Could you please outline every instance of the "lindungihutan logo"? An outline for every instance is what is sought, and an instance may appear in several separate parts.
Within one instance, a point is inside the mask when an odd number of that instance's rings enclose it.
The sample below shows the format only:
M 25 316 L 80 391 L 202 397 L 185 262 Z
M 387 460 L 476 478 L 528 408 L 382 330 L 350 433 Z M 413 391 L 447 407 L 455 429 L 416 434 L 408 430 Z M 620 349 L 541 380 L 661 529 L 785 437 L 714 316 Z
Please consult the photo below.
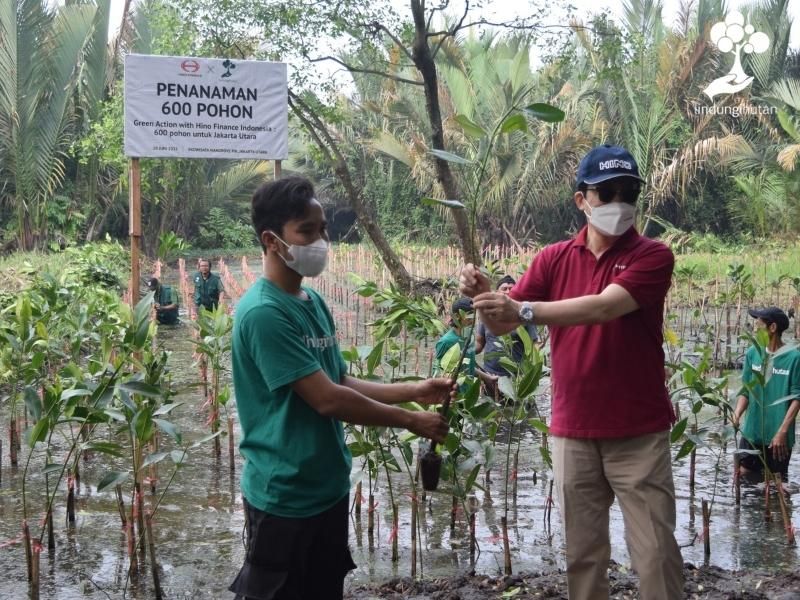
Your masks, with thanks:
M 752 76 L 747 75 L 742 67 L 741 54 L 759 54 L 764 52 L 769 48 L 770 40 L 765 33 L 756 31 L 754 26 L 749 22 L 745 23 L 745 18 L 739 11 L 732 11 L 726 16 L 725 20 L 717 23 L 710 29 L 710 40 L 720 51 L 726 54 L 734 54 L 734 63 L 730 70 L 727 74 L 712 81 L 703 91 L 712 101 L 715 96 L 722 94 L 732 94 L 740 91 L 749 86 L 753 80 Z

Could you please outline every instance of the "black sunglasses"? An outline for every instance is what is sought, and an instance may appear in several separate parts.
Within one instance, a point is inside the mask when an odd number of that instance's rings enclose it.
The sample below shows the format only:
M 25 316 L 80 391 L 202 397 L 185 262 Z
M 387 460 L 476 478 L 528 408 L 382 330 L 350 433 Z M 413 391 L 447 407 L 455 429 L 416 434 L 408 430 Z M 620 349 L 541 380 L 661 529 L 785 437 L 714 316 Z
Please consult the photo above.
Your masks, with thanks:
M 606 203 L 612 202 L 618 194 L 623 202 L 632 204 L 636 202 L 641 191 L 641 186 L 637 183 L 629 183 L 627 184 L 602 184 L 595 186 L 587 186 L 586 191 L 592 190 L 597 192 L 601 202 Z

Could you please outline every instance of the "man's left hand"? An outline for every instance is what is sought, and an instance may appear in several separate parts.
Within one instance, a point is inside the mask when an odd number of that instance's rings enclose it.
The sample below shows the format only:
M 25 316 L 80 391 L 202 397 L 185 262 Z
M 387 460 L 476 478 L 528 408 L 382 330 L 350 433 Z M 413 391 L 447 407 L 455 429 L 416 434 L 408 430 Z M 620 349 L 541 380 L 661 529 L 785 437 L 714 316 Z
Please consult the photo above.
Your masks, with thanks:
M 785 460 L 788 456 L 787 436 L 786 433 L 777 432 L 773 438 L 769 446 L 775 459 L 779 461 Z

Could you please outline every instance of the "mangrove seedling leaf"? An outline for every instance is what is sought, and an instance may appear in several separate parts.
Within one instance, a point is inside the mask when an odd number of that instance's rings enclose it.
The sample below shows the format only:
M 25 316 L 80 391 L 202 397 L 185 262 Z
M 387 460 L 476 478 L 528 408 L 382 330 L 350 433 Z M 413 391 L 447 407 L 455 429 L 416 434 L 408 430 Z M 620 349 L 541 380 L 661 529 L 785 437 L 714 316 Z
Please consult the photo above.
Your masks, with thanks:
M 83 450 L 89 450 L 121 458 L 126 457 L 122 447 L 118 444 L 110 442 L 93 441 L 85 443 L 81 446 Z
M 160 462 L 167 457 L 171 453 L 165 452 L 161 452 L 157 453 L 153 453 L 146 456 L 142 463 L 141 467 L 145 467 Z
M 534 428 L 544 434 L 549 434 L 549 427 L 546 423 L 539 419 L 533 418 L 529 420 L 529 424 Z
M 37 422 L 30 431 L 28 442 L 29 447 L 33 448 L 37 442 L 42 442 L 46 440 L 50 427 L 50 422 L 48 418 L 44 417 Z
M 178 466 L 182 464 L 186 457 L 187 453 L 183 450 L 174 450 L 169 453 L 170 454 L 170 458 L 175 465 Z
M 45 475 L 52 473 L 59 472 L 64 468 L 64 464 L 51 463 L 47 463 L 42 469 L 41 473 Z
M 799 399 L 797 394 L 791 394 L 786 396 L 785 396 L 778 399 L 771 403 L 769 406 L 773 406 Z
M 685 417 L 675 424 L 672 429 L 670 435 L 670 442 L 673 444 L 677 442 L 682 436 L 686 428 L 688 420 L 688 417 Z
M 455 115 L 455 120 L 462 128 L 466 134 L 474 138 L 479 139 L 487 136 L 487 132 L 481 127 L 468 118 L 466 115 Z
M 34 421 L 38 421 L 41 417 L 42 411 L 42 402 L 35 387 L 27 385 L 24 390 L 24 402 L 29 413 L 33 418 Z
M 524 109 L 526 113 L 532 117 L 542 121 L 553 123 L 563 121 L 565 117 L 565 113 L 559 109 L 551 105 L 544 103 L 533 103 Z
M 190 447 L 192 448 L 196 448 L 222 434 L 221 430 L 214 433 L 205 436 L 193 442 Z
M 102 480 L 98 483 L 97 490 L 99 492 L 109 487 L 113 487 L 122 483 L 127 480 L 129 476 L 129 472 L 126 471 L 122 472 L 116 472 L 112 471 L 105 475 Z
M 168 421 L 161 419 L 155 419 L 154 417 L 153 421 L 159 428 L 175 440 L 179 445 L 181 442 L 181 435 L 176 426 L 172 423 Z
M 153 413 L 154 416 L 166 415 L 176 408 L 185 402 L 178 402 L 176 403 L 172 403 L 163 405 L 155 411 Z
M 688 455 L 695 449 L 696 445 L 691 439 L 687 439 L 682 445 L 680 449 L 675 458 L 675 460 L 679 460 L 684 457 Z
M 527 131 L 527 122 L 522 114 L 517 113 L 508 116 L 501 125 L 500 133 L 509 133 L 513 131 Z
M 456 367 L 461 354 L 461 349 L 459 344 L 453 344 L 442 357 L 440 361 L 440 367 L 447 373 L 452 373 Z
M 147 397 L 154 398 L 160 398 L 162 394 L 160 388 L 141 381 L 128 381 L 117 385 L 118 389 L 123 390 L 131 394 L 136 394 Z

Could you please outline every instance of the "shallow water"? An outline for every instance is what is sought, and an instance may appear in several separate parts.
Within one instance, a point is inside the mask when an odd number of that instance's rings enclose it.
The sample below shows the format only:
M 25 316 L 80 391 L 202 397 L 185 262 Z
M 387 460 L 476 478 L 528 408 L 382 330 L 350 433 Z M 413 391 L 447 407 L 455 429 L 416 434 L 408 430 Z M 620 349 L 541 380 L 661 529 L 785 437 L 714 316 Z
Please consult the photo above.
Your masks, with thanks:
M 184 466 L 179 469 L 154 519 L 157 555 L 165 598 L 229 598 L 227 589 L 243 560 L 242 532 L 243 516 L 238 484 L 241 463 L 237 456 L 236 472 L 231 474 L 227 460 L 227 439 L 223 437 L 223 458 L 218 462 L 212 455 L 210 444 L 193 451 Z M 763 495 L 755 488 L 744 488 L 741 507 L 735 507 L 731 485 L 732 453 L 721 456 L 715 490 L 715 457 L 708 451 L 698 451 L 696 490 L 690 494 L 688 483 L 689 458 L 674 463 L 678 510 L 677 536 L 685 562 L 704 563 L 703 543 L 695 537 L 701 530 L 701 500 L 713 498 L 710 563 L 727 569 L 787 569 L 798 565 L 798 548 L 788 547 L 777 503 L 773 503 L 773 521 L 764 520 Z M 42 551 L 42 598 L 123 598 L 128 562 L 113 490 L 97 493 L 94 486 L 110 467 L 108 458 L 96 456 L 84 462 L 77 498 L 77 521 L 72 528 L 65 524 L 64 493 L 59 493 L 55 509 L 56 551 Z M 563 566 L 558 507 L 553 508 L 550 532 L 546 529 L 544 517 L 549 482 L 538 452 L 538 434 L 527 430 L 522 437 L 517 496 L 509 511 L 509 533 L 514 571 L 544 570 Z M 349 576 L 348 583 L 384 580 L 394 575 L 410 575 L 410 501 L 406 475 L 397 475 L 392 479 L 400 509 L 398 538 L 401 557 L 397 563 L 391 563 L 392 512 L 383 473 L 377 485 L 376 531 L 371 545 L 367 533 L 367 505 L 363 504 L 361 524 L 351 518 L 351 544 L 358 569 Z M 421 515 L 424 551 L 420 569 L 427 578 L 470 570 L 468 528 L 461 509 L 455 531 L 450 530 L 451 499 L 444 491 L 431 494 Z M 27 597 L 24 555 L 18 540 L 22 518 L 21 497 L 21 471 L 11 471 L 5 450 L 0 491 L 0 598 L 11 599 Z M 480 548 L 474 569 L 481 574 L 502 572 L 503 552 L 500 522 L 503 508 L 503 481 L 504 445 L 498 442 L 489 497 L 479 489 L 476 536 Z M 162 327 L 158 338 L 174 352 L 171 362 L 175 385 L 194 383 L 199 378 L 191 364 L 190 327 L 185 324 L 176 328 Z M 196 439 L 207 433 L 201 395 L 191 391 L 180 398 L 185 404 L 172 413 L 187 439 Z M 612 559 L 628 565 L 621 514 L 615 504 L 611 516 Z M 39 532 L 44 493 L 43 476 L 33 475 L 28 485 L 34 535 Z M 143 565 L 137 581 L 127 583 L 126 598 L 153 598 L 149 565 Z M 160 464 L 159 486 L 171 476 L 171 462 Z M 792 521 L 798 520 L 798 510 L 790 500 L 788 506 Z M 793 480 L 800 476 L 794 460 L 790 474 Z M 42 464 L 40 457 L 32 470 L 35 474 Z M 360 469 L 360 460 L 355 459 L 354 472 Z

